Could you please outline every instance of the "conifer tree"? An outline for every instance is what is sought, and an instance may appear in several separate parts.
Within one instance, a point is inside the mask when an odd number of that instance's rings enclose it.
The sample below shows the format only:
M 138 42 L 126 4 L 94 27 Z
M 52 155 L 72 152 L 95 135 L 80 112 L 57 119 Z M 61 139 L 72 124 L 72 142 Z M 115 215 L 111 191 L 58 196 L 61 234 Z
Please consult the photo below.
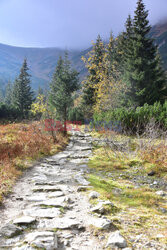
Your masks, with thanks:
M 32 105 L 34 94 L 32 90 L 31 91 L 30 80 L 30 76 L 28 72 L 26 72 L 30 69 L 28 68 L 26 59 L 24 59 L 24 61 L 20 71 L 19 77 L 17 78 L 16 78 L 13 89 L 13 103 L 14 105 L 18 110 L 20 112 L 21 118 L 27 118 L 28 114 L 28 112 L 31 108 L 31 103 Z
M 68 60 L 68 56 L 66 52 L 65 59 L 63 60 L 61 56 L 58 61 L 57 66 L 54 73 L 52 81 L 50 85 L 50 92 L 49 99 L 51 106 L 55 108 L 56 110 L 57 118 L 59 118 L 64 124 L 64 131 L 66 134 L 66 123 L 70 106 L 72 105 L 72 93 L 78 89 L 79 88 L 78 79 L 78 73 L 77 71 L 72 69 L 70 61 Z
M 134 18 L 134 23 L 132 24 L 129 18 L 126 25 L 126 33 L 127 39 L 126 44 L 127 48 L 125 53 L 126 57 L 125 67 L 126 73 L 126 79 L 129 86 L 128 96 L 129 96 L 134 104 L 141 106 L 145 103 L 152 104 L 158 101 L 164 101 L 166 93 L 166 78 L 161 66 L 159 60 L 157 56 L 157 48 L 155 45 L 153 39 L 149 38 L 149 34 L 151 27 L 148 20 L 148 11 L 145 10 L 145 6 L 142 0 L 138 0 Z
M 12 104 L 12 96 L 13 92 L 12 94 L 13 90 L 13 87 L 10 81 L 9 81 L 6 87 L 5 92 L 5 104 L 9 105 L 10 107 Z
M 4 102 L 4 98 L 2 89 L 0 87 L 0 103 L 3 103 Z
M 115 79 L 115 71 L 117 67 L 116 55 L 115 42 L 112 32 L 110 35 L 109 43 L 107 44 L 107 48 L 104 58 L 105 64 L 105 68 L 107 68 L 107 74 L 108 76 L 112 75 Z

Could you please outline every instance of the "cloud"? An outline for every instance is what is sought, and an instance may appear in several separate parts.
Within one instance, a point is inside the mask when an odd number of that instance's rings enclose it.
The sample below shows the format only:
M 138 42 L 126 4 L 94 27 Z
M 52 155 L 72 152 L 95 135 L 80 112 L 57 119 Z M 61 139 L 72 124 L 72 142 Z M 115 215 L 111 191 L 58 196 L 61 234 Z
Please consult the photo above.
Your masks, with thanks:
M 108 37 L 111 30 L 116 34 L 123 30 L 126 19 L 129 14 L 133 14 L 136 4 L 136 0 L 60 0 L 0 0 L 0 42 L 9 44 L 22 46 L 51 47 L 85 48 L 89 46 L 92 40 L 95 40 L 98 34 L 101 34 L 104 39 Z M 166 16 L 167 2 L 166 0 L 144 0 L 146 8 L 150 10 L 149 17 L 152 25 Z

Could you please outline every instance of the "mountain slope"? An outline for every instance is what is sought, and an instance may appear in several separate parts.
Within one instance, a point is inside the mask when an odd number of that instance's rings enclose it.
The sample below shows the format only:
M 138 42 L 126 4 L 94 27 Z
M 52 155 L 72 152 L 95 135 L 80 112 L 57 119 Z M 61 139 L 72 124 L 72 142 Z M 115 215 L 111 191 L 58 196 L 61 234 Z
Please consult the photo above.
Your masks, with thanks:
M 11 46 L 0 44 L 0 85 L 3 89 L 5 85 L 9 80 L 13 81 L 19 73 L 19 71 L 25 57 L 27 58 L 29 69 L 30 67 L 30 73 L 32 76 L 32 84 L 33 88 L 37 89 L 38 85 L 39 86 L 47 87 L 46 86 L 50 80 L 56 66 L 59 56 L 63 56 L 65 51 L 61 49 L 57 48 L 23 48 Z M 80 51 L 69 51 L 69 57 L 73 65 L 79 72 L 83 70 L 84 66 L 80 56 Z
M 161 55 L 163 63 L 165 69 L 167 70 L 167 21 L 162 22 L 164 23 L 160 23 L 154 26 L 153 27 L 150 34 L 155 40 L 156 44 L 158 45 L 159 51 Z

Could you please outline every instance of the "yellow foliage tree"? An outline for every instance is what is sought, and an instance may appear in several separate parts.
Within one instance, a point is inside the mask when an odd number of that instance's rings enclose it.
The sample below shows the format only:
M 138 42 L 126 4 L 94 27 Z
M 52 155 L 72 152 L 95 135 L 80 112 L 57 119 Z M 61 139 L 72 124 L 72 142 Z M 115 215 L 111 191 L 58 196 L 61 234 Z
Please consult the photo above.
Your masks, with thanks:
M 44 114 L 47 110 L 47 104 L 46 104 L 44 95 L 40 94 L 39 95 L 36 100 L 36 102 L 34 102 L 31 106 L 31 113 L 34 115 L 40 115 Z

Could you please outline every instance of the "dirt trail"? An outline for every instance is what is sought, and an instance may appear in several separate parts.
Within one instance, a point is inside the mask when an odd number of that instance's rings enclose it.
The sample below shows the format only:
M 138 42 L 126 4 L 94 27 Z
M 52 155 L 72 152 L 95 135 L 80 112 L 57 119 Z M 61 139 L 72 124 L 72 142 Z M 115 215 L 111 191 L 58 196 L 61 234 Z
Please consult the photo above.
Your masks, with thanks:
M 100 228 L 107 229 L 111 227 L 111 221 L 104 217 L 97 217 L 90 212 L 91 208 L 88 198 L 82 191 L 89 189 L 89 182 L 85 179 L 84 174 L 90 171 L 87 166 L 88 159 L 91 155 L 92 146 L 91 141 L 91 137 L 87 134 L 83 134 L 79 132 L 75 132 L 72 136 L 69 144 L 64 151 L 57 154 L 51 157 L 46 158 L 41 162 L 25 172 L 22 178 L 18 181 L 9 197 L 4 202 L 4 207 L 0 212 L 0 249 L 21 249 L 25 250 L 40 249 L 46 249 L 50 250 L 55 249 L 73 249 L 84 250 L 101 249 L 105 248 L 104 243 L 101 239 L 92 235 L 92 225 Z

